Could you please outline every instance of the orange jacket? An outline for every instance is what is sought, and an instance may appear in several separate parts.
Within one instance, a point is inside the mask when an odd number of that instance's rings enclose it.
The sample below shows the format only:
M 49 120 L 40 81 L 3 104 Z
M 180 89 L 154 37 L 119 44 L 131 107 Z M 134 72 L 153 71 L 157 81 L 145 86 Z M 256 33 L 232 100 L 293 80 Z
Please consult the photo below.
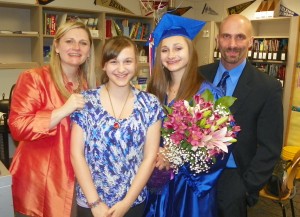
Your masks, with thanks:
M 47 65 L 41 68 L 28 70 L 22 73 L 19 77 L 14 90 L 9 118 L 9 125 L 12 136 L 15 140 L 20 141 L 15 153 L 10 169 L 12 176 L 12 188 L 14 208 L 16 212 L 31 216 L 56 217 L 69 217 L 71 212 L 75 176 L 70 161 L 70 117 L 65 117 L 54 129 L 49 129 L 51 114 L 53 109 L 60 107 L 64 104 L 65 100 L 61 97 L 52 80 L 50 74 L 50 69 Z

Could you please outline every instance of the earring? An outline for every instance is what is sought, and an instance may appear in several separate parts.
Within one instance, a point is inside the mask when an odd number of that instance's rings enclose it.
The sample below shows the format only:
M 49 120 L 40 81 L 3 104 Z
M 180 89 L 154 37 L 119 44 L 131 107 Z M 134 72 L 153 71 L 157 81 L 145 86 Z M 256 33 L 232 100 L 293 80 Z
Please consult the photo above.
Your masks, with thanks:
M 56 53 L 56 56 L 60 55 L 58 54 L 60 53 Z

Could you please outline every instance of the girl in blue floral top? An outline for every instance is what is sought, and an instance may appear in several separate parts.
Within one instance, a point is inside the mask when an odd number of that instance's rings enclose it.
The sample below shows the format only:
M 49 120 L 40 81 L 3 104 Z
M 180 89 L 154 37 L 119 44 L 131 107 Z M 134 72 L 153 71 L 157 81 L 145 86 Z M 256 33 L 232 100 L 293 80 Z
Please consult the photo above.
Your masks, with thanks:
M 83 92 L 86 104 L 83 110 L 75 112 L 70 116 L 73 122 L 71 138 L 71 159 L 78 183 L 76 187 L 78 210 L 78 217 L 96 216 L 101 217 L 142 216 L 146 194 L 145 186 L 154 168 L 159 145 L 161 121 L 164 115 L 159 101 L 154 95 L 138 90 L 130 85 L 130 81 L 136 73 L 137 67 L 137 47 L 128 37 L 118 36 L 108 40 L 103 49 L 102 64 L 101 85 L 98 89 L 94 89 Z

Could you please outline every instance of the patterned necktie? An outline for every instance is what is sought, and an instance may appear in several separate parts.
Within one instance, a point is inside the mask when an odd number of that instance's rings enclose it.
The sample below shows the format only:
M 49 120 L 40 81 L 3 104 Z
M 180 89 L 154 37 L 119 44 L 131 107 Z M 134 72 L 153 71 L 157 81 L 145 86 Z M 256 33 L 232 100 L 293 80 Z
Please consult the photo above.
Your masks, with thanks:
M 222 90 L 225 96 L 226 94 L 226 81 L 229 76 L 229 75 L 228 71 L 225 71 L 222 76 L 222 77 L 217 86 L 218 88 L 219 86 Z

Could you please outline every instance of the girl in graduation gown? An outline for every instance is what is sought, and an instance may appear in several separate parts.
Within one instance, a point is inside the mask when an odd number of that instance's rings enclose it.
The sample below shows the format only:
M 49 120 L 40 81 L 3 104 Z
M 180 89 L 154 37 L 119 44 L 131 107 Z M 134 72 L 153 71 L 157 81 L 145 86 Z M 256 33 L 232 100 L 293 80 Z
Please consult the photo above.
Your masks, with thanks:
M 155 62 L 150 82 L 148 85 L 148 91 L 154 94 L 158 97 L 162 104 L 170 106 L 177 100 L 184 99 L 191 99 L 195 94 L 200 94 L 207 89 L 211 90 L 216 99 L 224 95 L 222 91 L 211 84 L 204 81 L 197 71 L 198 63 L 198 58 L 197 53 L 192 41 L 206 23 L 203 22 L 169 14 L 165 14 L 160 21 L 152 34 L 152 39 L 150 39 L 150 44 L 155 50 Z M 215 190 L 216 182 L 226 164 L 229 154 L 220 156 L 208 173 L 201 173 L 196 175 L 186 166 L 181 166 L 178 173 L 174 174 L 166 165 L 166 161 L 160 153 L 157 159 L 156 168 L 151 177 L 148 183 L 148 194 L 147 203 L 144 216 L 149 217 L 217 217 L 217 212 L 215 198 Z M 161 141 L 161 150 L 163 145 Z

